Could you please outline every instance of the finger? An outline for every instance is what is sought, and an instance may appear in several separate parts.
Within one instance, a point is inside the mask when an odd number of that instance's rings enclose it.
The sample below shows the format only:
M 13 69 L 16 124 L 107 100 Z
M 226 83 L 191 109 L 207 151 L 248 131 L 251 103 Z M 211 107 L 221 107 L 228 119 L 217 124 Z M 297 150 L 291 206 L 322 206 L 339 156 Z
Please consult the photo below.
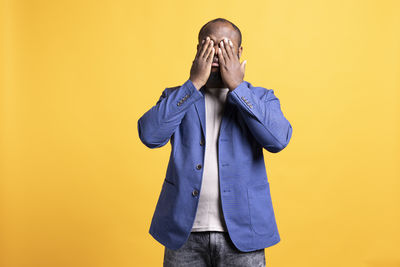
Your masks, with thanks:
M 203 39 L 201 44 L 200 45 L 198 49 L 197 58 L 200 58 L 201 54 L 202 51 L 204 46 L 205 46 L 206 40 L 207 39 Z
M 205 41 L 205 39 L 203 39 L 201 43 L 197 46 L 197 50 L 196 54 L 195 59 L 197 59 L 199 55 L 203 45 Z
M 234 56 L 232 51 L 232 47 L 230 43 L 232 41 L 228 40 L 230 39 L 224 38 L 224 45 L 226 49 L 227 54 L 230 59 L 234 59 Z
M 209 55 L 206 60 L 208 64 L 209 63 L 212 63 L 215 52 L 215 48 L 213 46 L 209 54 Z
M 245 73 L 245 68 L 247 61 L 248 60 L 244 60 L 241 64 L 242 73 Z
M 204 58 L 206 61 L 209 55 L 212 50 L 213 46 L 213 42 L 212 40 L 210 41 L 205 54 L 204 53 Z
M 217 53 L 219 61 L 220 67 L 221 65 L 224 66 L 225 64 L 225 60 L 223 55 L 222 54 L 222 50 L 219 46 L 218 49 L 218 53 Z
M 203 58 L 204 56 L 204 54 L 206 50 L 208 47 L 210 41 L 210 37 L 207 36 L 205 43 L 204 43 L 200 54 L 200 58 Z
M 229 59 L 229 56 L 228 56 L 225 46 L 224 41 L 221 41 L 221 53 L 224 58 L 224 60 L 226 63 Z
M 228 39 L 229 46 L 227 47 L 229 47 L 230 55 L 232 59 L 235 58 L 235 49 L 232 41 Z

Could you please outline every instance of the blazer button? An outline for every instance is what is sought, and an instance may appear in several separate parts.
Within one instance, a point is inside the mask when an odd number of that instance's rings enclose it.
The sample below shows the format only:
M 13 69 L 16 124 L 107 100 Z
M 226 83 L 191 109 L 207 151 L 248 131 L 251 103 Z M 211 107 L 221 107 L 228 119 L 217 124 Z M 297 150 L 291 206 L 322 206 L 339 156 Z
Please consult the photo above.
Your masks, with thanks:
M 205 143 L 203 139 L 201 139 L 200 144 L 201 145 L 203 146 Z
M 202 167 L 201 163 L 200 165 L 199 163 L 196 167 L 196 169 L 200 170 Z
M 198 190 L 194 189 L 192 192 L 193 197 L 194 196 L 198 196 L 198 192 L 199 194 Z

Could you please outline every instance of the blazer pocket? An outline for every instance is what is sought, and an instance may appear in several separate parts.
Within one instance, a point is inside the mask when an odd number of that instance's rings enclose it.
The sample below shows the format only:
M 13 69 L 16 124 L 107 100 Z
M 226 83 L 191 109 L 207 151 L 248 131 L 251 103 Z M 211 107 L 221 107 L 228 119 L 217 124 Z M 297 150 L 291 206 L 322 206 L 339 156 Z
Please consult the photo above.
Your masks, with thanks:
M 175 185 L 175 183 L 170 180 L 166 178 L 165 177 L 164 182 L 168 183 L 172 185 Z
M 248 199 L 251 225 L 253 229 L 256 233 L 264 235 L 267 234 L 273 235 L 274 231 L 274 226 L 275 220 L 271 197 L 270 193 L 269 182 L 263 184 L 253 185 L 247 187 Z
M 166 220 L 171 217 L 173 210 L 173 205 L 174 205 L 177 194 L 176 193 L 176 188 L 174 184 L 165 178 L 164 180 L 160 194 L 156 206 L 154 214 L 154 217 L 158 219 L 164 219 Z

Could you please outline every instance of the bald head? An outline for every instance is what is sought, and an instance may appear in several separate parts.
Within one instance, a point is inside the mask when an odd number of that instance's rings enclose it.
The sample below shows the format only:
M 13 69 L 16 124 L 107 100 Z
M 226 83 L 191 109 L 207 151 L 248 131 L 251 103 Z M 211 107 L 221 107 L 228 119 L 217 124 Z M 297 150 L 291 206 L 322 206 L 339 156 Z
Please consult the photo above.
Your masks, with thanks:
M 208 36 L 214 33 L 219 32 L 224 34 L 228 36 L 225 36 L 236 43 L 237 47 L 241 46 L 242 39 L 242 35 L 240 29 L 234 24 L 228 20 L 222 18 L 218 18 L 210 21 L 203 25 L 199 32 L 198 37 L 199 44 L 206 36 Z

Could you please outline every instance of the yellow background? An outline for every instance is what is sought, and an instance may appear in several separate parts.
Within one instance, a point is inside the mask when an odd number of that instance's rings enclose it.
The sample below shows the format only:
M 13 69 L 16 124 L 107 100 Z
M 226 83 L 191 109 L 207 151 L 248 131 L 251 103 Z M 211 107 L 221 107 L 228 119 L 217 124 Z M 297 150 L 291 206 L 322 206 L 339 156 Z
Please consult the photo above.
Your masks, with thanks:
M 288 147 L 278 154 L 264 152 L 281 242 L 266 249 L 267 266 L 307 266 L 400 267 L 400 141 L 400 112 L 399 108 L 400 76 L 400 5 L 398 1 L 341 0 L 337 1 L 306 0 L 298 1 L 114 1 L 1 1 L 0 182 L 0 267 L 104 267 L 161 266 L 164 248 L 147 233 L 165 173 L 171 145 L 152 150 L 144 146 L 138 138 L 137 121 L 141 115 L 154 105 L 164 88 L 183 84 L 187 80 L 196 49 L 198 31 L 204 23 L 217 17 L 229 19 L 241 29 L 243 36 L 242 60 L 247 59 L 245 79 L 254 85 L 274 89 L 285 115 L 293 126 L 293 135 Z

